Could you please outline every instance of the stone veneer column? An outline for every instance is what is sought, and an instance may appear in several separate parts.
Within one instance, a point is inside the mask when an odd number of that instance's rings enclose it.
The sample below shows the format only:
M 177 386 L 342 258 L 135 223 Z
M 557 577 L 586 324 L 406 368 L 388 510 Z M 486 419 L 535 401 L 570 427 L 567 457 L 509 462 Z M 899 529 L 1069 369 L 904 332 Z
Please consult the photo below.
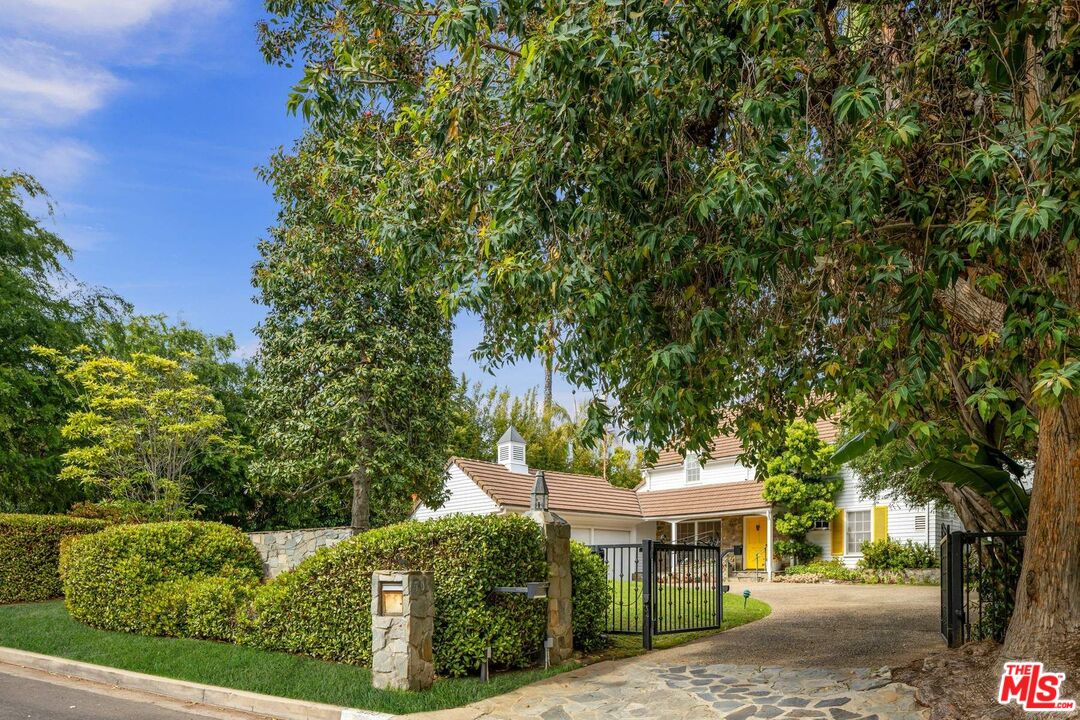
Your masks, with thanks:
M 572 594 L 570 561 L 570 548 L 571 526 L 557 515 L 548 511 L 535 510 L 526 515 L 539 524 L 543 534 L 548 565 L 548 636 L 553 642 L 550 652 L 551 664 L 559 664 L 571 658 L 573 650 L 572 635 Z
M 433 650 L 432 645 L 434 622 L 433 576 L 430 572 L 379 571 L 372 574 L 372 684 L 374 688 L 420 691 L 430 688 L 434 679 Z M 403 595 L 400 615 L 383 615 L 380 603 L 380 586 L 386 583 L 400 583 Z

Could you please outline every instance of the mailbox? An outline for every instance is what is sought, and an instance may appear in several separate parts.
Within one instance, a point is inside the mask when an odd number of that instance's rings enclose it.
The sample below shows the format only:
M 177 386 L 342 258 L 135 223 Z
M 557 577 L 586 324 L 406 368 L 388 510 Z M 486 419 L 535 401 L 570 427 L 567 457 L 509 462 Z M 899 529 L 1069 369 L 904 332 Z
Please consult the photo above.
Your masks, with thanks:
M 403 613 L 403 582 L 386 582 L 384 581 L 379 583 L 379 590 L 380 614 L 384 616 L 401 616 Z

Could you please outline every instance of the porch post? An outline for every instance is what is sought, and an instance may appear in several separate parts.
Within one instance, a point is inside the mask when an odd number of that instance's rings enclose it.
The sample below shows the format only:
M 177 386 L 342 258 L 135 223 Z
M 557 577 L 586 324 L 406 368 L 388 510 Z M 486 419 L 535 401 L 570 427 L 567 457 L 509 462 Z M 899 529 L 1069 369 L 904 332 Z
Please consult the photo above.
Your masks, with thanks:
M 670 540 L 671 544 L 675 544 L 678 542 L 677 531 L 678 521 L 670 521 L 671 538 Z
M 771 507 L 766 510 L 767 529 L 766 548 L 766 564 L 767 580 L 771 582 L 773 570 L 773 545 Z

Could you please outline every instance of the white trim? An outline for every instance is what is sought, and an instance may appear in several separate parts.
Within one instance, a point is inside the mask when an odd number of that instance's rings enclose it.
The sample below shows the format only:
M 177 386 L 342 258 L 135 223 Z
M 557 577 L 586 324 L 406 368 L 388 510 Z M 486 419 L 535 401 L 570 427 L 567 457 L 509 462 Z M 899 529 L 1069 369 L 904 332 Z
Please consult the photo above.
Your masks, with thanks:
M 772 526 L 771 509 L 766 509 L 766 519 L 766 568 L 767 580 L 771 582 L 773 571 L 773 547 Z
M 760 515 L 770 509 L 769 506 L 763 506 L 756 508 L 750 508 L 741 510 L 698 513 L 683 515 L 646 516 L 642 518 L 642 522 L 653 522 L 688 521 L 696 519 L 703 520 L 713 519 L 719 517 L 750 515 Z
M 848 538 L 851 526 L 850 519 L 850 514 L 861 513 L 866 513 L 869 517 L 870 526 L 869 533 L 869 541 L 873 541 L 873 508 L 865 508 L 861 509 L 845 510 L 844 537 L 844 556 L 862 557 L 861 546 L 851 551 L 848 546 Z

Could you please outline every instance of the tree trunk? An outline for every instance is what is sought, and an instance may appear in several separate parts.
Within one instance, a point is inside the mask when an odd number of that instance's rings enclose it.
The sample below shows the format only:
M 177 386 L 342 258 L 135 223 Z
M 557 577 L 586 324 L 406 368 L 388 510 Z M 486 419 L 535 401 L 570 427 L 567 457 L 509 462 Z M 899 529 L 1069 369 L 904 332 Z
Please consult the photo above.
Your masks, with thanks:
M 969 487 L 956 488 L 953 483 L 941 483 L 940 486 L 956 512 L 959 519 L 964 528 L 970 532 L 1003 532 L 1023 530 L 1024 528 L 1013 519 L 1007 518 L 984 497 Z
M 553 399 L 552 394 L 553 368 L 554 342 L 554 336 L 555 330 L 554 323 L 554 319 L 549 319 L 547 327 L 548 339 L 549 345 L 545 351 L 544 366 L 544 384 L 543 407 L 545 422 L 550 422 L 551 418 L 551 411 Z
M 1014 610 L 1004 645 L 1004 656 L 1010 659 L 1038 660 L 1048 665 L 1049 670 L 1066 673 L 1073 683 L 1080 681 L 1080 396 L 1067 396 L 1059 407 L 1043 408 L 1039 414 L 1039 440 L 1024 557 Z
M 366 531 L 370 528 L 370 481 L 367 467 L 362 465 L 351 474 L 353 490 L 351 516 L 351 526 L 354 534 Z

